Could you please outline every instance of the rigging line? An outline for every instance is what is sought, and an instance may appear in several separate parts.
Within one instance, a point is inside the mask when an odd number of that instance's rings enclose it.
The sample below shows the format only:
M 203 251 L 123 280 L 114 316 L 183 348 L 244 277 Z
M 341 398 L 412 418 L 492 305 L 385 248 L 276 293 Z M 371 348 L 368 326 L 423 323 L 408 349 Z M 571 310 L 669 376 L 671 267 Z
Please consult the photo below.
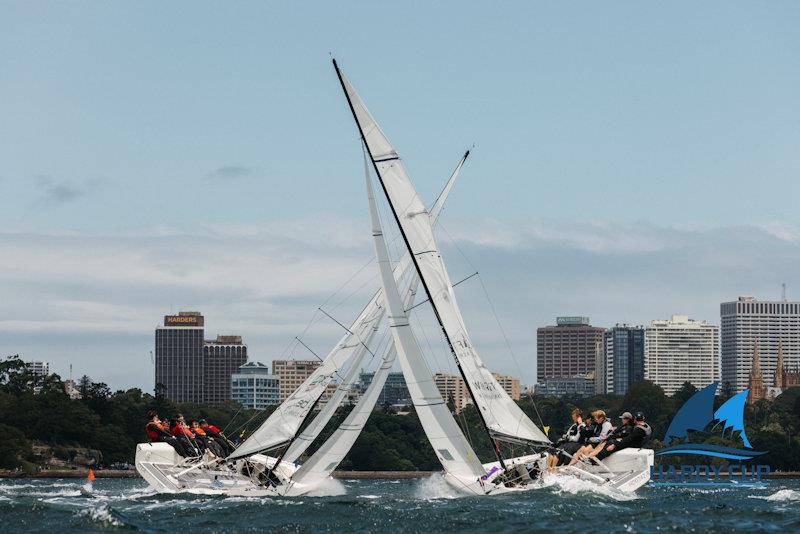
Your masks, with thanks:
M 239 414 L 243 408 L 244 406 L 240 404 L 239 408 L 234 415 L 223 428 L 221 432 L 222 433 L 226 432 L 225 431 L 232 423 Z
M 476 272 L 457 282 L 451 285 L 451 287 L 455 287 L 464 282 L 480 274 L 476 270 Z M 405 309 L 406 313 L 423 304 L 427 303 L 431 299 L 426 299 L 416 304 L 407 310 L 406 311 Z
M 353 332 L 332 316 L 326 312 L 320 306 L 319 311 L 320 311 L 340 326 L 350 334 L 356 337 L 361 345 L 374 357 L 376 356 L 374 352 L 366 345 L 359 335 Z

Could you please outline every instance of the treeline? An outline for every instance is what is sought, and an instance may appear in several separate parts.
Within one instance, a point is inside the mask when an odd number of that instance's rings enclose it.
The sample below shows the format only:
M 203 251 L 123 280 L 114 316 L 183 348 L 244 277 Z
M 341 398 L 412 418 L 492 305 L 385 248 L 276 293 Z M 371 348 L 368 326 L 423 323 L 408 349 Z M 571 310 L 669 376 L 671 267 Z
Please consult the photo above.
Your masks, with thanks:
M 99 466 L 120 462 L 133 463 L 136 444 L 146 440 L 144 429 L 147 410 L 155 409 L 166 419 L 182 412 L 187 418 L 206 418 L 222 429 L 234 440 L 251 432 L 263 422 L 270 412 L 243 410 L 236 406 L 177 405 L 162 395 L 145 393 L 137 388 L 112 392 L 107 385 L 83 376 L 77 384 L 83 398 L 74 400 L 67 397 L 59 376 L 35 377 L 16 356 L 0 360 L 0 450 L 0 467 L 34 470 L 44 461 L 34 453 L 34 443 L 48 445 L 54 450 L 82 447 L 99 451 Z M 667 397 L 659 387 L 644 381 L 632 385 L 626 396 L 602 395 L 591 397 L 526 397 L 518 403 L 532 420 L 543 427 L 549 427 L 549 435 L 554 441 L 569 427 L 571 410 L 577 406 L 585 412 L 602 408 L 613 420 L 624 411 L 643 411 L 654 430 L 654 438 L 646 445 L 659 450 L 663 436 L 675 412 L 697 390 L 688 383 L 672 397 Z M 350 452 L 341 465 L 341 469 L 364 470 L 439 470 L 440 466 L 413 409 L 406 415 L 396 415 L 386 407 L 375 411 Z M 748 438 L 755 449 L 770 451 L 757 462 L 769 464 L 776 470 L 800 470 L 800 388 L 792 388 L 772 402 L 760 401 L 747 409 L 745 420 Z M 486 462 L 495 459 L 494 448 L 473 406 L 469 406 L 455 417 L 481 459 Z M 338 411 L 314 445 L 320 445 L 343 420 L 349 409 L 343 408 Z M 522 446 L 501 445 L 503 454 L 509 456 L 528 452 Z M 669 456 L 658 459 L 660 463 L 681 462 L 681 458 Z M 715 441 L 740 447 L 740 442 L 715 437 Z M 723 397 L 716 400 L 718 406 L 727 399 Z M 721 433 L 708 428 L 709 435 Z

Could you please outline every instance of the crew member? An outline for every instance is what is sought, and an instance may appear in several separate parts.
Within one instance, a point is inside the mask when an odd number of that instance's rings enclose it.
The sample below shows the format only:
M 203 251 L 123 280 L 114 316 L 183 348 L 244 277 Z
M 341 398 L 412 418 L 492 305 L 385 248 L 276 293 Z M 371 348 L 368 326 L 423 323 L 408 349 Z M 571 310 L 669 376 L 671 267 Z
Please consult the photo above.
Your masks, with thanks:
M 167 443 L 174 448 L 177 453 L 183 457 L 191 456 L 190 451 L 186 449 L 183 443 L 179 442 L 178 439 L 171 435 L 167 425 L 161 422 L 157 413 L 154 409 L 148 412 L 148 421 L 145 426 L 145 428 L 148 438 L 153 442 L 162 442 Z
M 596 457 L 601 460 L 609 454 L 604 454 L 602 458 L 598 455 L 611 445 L 617 446 L 621 440 L 628 436 L 634 430 L 634 416 L 629 412 L 624 412 L 620 417 L 622 424 L 618 427 L 609 435 L 607 440 L 597 445 L 587 456 Z M 611 450 L 615 450 L 613 446 Z
M 618 441 L 613 443 L 609 443 L 605 448 L 598 453 L 597 458 L 601 460 L 605 458 L 614 452 L 627 448 L 640 448 L 646 439 L 652 435 L 652 429 L 645 421 L 645 415 L 641 412 L 635 413 L 635 424 L 631 429 L 630 433 Z
M 594 421 L 594 426 L 591 434 L 587 439 L 587 444 L 581 447 L 573 456 L 569 465 L 573 465 L 583 456 L 588 454 L 593 451 L 598 444 L 605 442 L 613 430 L 611 422 L 606 417 L 604 410 L 597 410 L 591 413 Z
M 221 448 L 216 442 L 215 440 L 209 438 L 201 427 L 197 420 L 192 420 L 190 423 L 190 428 L 195 437 L 195 440 L 200 442 L 203 444 L 204 448 L 208 450 L 218 457 L 222 457 L 224 453 Z
M 205 419 L 200 419 L 200 426 L 207 436 L 215 440 L 222 449 L 226 456 L 230 455 L 234 451 L 235 447 L 219 429 L 214 425 L 208 423 Z
M 555 444 L 556 448 L 555 452 L 548 455 L 548 468 L 552 469 L 557 466 L 568 462 L 570 457 L 582 446 L 582 433 L 586 426 L 582 417 L 582 412 L 579 408 L 575 408 L 571 413 L 573 423 L 562 437 Z
M 192 456 L 198 456 L 202 454 L 203 450 L 202 446 L 194 439 L 194 435 L 177 417 L 170 420 L 170 432 L 177 440 L 183 444 L 186 449 L 192 451 Z

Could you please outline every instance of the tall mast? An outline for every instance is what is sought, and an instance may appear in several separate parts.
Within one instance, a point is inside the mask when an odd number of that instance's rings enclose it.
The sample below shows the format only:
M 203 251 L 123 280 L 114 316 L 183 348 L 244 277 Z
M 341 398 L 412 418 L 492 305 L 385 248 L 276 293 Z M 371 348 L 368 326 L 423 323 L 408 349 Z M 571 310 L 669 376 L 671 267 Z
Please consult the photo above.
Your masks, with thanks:
M 504 470 L 506 466 L 498 446 L 496 446 L 493 435 L 477 402 L 473 391 L 458 359 L 452 342 L 446 330 L 430 290 L 421 270 L 406 233 L 403 228 L 396 210 L 392 203 L 382 176 L 365 136 L 349 95 L 336 59 L 332 59 L 333 64 L 350 109 L 358 128 L 363 143 L 367 151 L 387 200 L 411 258 L 443 334 L 456 362 L 457 367 L 468 392 L 473 400 L 478 414 L 495 452 L 496 457 Z

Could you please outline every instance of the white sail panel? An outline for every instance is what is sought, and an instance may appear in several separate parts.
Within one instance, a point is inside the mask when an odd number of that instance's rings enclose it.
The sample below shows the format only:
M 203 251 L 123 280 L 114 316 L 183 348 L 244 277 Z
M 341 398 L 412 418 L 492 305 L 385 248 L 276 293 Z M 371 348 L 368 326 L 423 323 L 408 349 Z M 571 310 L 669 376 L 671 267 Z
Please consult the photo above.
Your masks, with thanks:
M 468 479 L 478 480 L 486 472 L 455 421 L 433 380 L 432 373 L 424 359 L 411 329 L 406 310 L 400 298 L 378 216 L 369 176 L 366 178 L 374 240 L 388 314 L 389 325 L 408 389 L 423 428 L 437 456 L 446 472 Z
M 398 155 L 350 83 L 336 66 L 337 72 L 365 142 L 378 172 L 381 183 L 403 233 L 409 251 L 414 255 L 422 280 L 472 394 L 475 402 L 492 434 L 498 437 L 516 438 L 533 442 L 550 443 L 549 439 L 527 416 L 507 394 L 481 360 L 470 339 L 458 306 L 452 286 L 434 237 L 429 217 L 420 215 L 428 213 L 408 176 Z
M 324 392 L 327 386 L 340 370 L 363 346 L 363 340 L 368 339 L 385 312 L 379 300 L 380 295 L 376 294 L 340 341 L 330 352 L 319 367 L 275 410 L 259 428 L 236 449 L 229 459 L 241 458 L 258 452 L 272 449 L 288 444 L 295 436 L 314 405 Z

